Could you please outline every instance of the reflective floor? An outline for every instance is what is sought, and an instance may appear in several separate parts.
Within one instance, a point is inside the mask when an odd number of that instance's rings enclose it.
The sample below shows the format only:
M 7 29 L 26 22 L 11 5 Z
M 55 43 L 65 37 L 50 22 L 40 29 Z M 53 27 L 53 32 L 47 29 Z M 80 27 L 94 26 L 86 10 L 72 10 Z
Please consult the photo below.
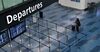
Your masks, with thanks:
M 37 22 L 33 22 L 33 19 L 30 15 L 26 20 L 27 27 L 27 31 L 20 36 L 15 39 L 6 45 L 1 48 L 0 47 L 0 52 L 100 52 L 100 35 L 99 37 L 100 33 L 99 34 L 100 30 L 100 26 L 99 28 L 100 24 L 100 15 L 97 16 L 96 14 L 96 10 L 93 10 L 89 12 L 87 11 L 83 11 L 69 8 L 61 6 L 60 6 L 57 2 L 49 6 L 42 10 L 44 13 L 44 19 L 38 19 Z M 75 32 L 77 31 L 73 32 L 71 29 L 71 26 L 77 17 L 78 18 L 79 18 L 81 22 L 80 32 Z M 38 17 L 38 13 L 37 12 L 36 17 Z

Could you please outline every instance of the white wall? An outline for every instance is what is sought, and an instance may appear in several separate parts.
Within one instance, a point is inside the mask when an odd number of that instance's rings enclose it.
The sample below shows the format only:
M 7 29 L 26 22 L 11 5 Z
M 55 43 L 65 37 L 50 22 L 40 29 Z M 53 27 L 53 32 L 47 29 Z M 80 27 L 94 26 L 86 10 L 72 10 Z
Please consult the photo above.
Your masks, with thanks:
M 94 2 L 99 2 L 100 0 L 80 0 L 80 2 L 76 2 L 69 0 L 59 0 L 59 3 L 64 6 L 70 7 L 83 10 L 83 9 L 87 8 L 87 3 Z

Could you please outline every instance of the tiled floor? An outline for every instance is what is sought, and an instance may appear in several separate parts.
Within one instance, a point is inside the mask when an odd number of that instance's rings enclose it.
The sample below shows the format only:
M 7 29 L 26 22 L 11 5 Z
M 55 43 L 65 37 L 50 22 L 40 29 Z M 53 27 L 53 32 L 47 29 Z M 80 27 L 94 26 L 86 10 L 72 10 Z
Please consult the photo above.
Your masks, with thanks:
M 57 3 L 57 2 L 49 6 L 42 10 L 44 13 L 44 19 L 41 19 L 37 21 L 39 22 L 32 24 L 34 23 L 30 23 L 32 22 L 32 18 L 27 19 L 27 25 L 28 23 L 27 31 L 28 32 L 26 32 L 14 40 L 10 43 L 6 45 L 0 49 L 0 52 L 100 52 L 100 35 L 99 37 L 100 33 L 99 34 L 100 30 L 100 18 L 96 16 L 94 12 L 92 13 L 90 13 L 86 11 L 82 11 L 69 8 L 61 6 Z M 71 31 L 71 26 L 77 17 L 79 18 L 81 22 L 81 26 L 80 31 L 79 33 L 75 31 L 76 32 Z
M 82 49 L 78 49 L 78 52 L 90 52 L 90 50 L 94 49 L 98 49 L 99 52 L 100 50 L 100 48 L 99 47 L 95 48 L 95 47 L 100 45 L 99 42 L 100 44 L 99 40 L 100 39 L 96 37 L 99 35 L 100 27 L 99 28 L 100 24 L 100 21 L 99 23 L 100 18 L 95 15 L 95 12 L 91 13 L 89 13 L 86 11 L 81 11 L 77 10 L 73 9 L 75 10 L 68 8 L 58 5 L 58 3 L 54 3 L 56 4 L 52 4 L 52 7 L 48 7 L 47 8 L 42 11 L 44 11 L 45 19 L 46 19 L 53 22 L 54 23 L 56 23 L 60 25 L 65 27 L 70 26 L 73 22 L 74 21 L 76 20 L 74 19 L 78 17 L 80 20 L 82 25 L 80 30 L 81 30 L 80 34 L 77 34 L 77 36 L 80 36 L 78 37 L 85 35 L 87 35 L 86 38 L 82 38 L 86 40 L 82 40 L 77 43 L 76 46 L 80 47 Z M 70 33 L 74 34 L 76 32 L 71 33 L 73 32 Z M 49 8 L 49 10 L 47 9 Z

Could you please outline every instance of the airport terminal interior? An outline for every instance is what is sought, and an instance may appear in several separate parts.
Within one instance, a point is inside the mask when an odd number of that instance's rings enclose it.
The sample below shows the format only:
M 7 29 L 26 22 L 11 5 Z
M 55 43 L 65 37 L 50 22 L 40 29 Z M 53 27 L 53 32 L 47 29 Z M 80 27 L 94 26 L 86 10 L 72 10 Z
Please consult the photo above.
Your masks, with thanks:
M 35 13 L 28 15 L 24 20 L 23 18 L 22 22 L 17 25 L 6 30 L 2 33 L 0 35 L 0 48 L 0 52 L 100 52 L 100 25 L 100 3 L 96 4 L 96 7 L 94 9 L 90 9 L 85 11 L 86 10 L 81 10 L 69 7 L 63 6 L 58 3 L 58 1 L 55 2 L 40 10 L 41 11 L 43 12 L 43 18 L 40 17 L 40 15 L 39 11 L 36 11 Z M 10 7 L 18 5 L 20 3 L 29 2 L 31 1 L 23 0 L 0 0 L 0 16 L 3 10 L 4 11 L 5 9 L 9 9 Z M 80 32 L 74 31 L 72 29 L 72 25 L 75 21 L 75 20 L 77 17 L 80 21 L 81 25 L 79 31 Z M 12 37 L 11 38 L 4 46 L 2 42 L 7 40 L 10 37 Z M 18 33 L 18 31 L 20 35 L 18 36 L 16 36 Z M 4 39 L 5 40 L 1 40 L 3 37 Z M 25 31 L 25 32 L 22 31 L 26 30 Z M 7 34 L 12 34 L 9 36 L 10 35 Z M 18 30 L 15 30 L 16 29 Z

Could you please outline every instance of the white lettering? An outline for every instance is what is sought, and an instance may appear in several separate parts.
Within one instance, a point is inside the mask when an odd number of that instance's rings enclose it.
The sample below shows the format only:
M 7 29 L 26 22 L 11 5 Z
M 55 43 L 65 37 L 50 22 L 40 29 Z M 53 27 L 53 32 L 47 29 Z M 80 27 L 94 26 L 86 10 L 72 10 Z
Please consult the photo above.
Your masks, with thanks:
M 29 13 L 33 13 L 31 11 L 31 7 L 27 8 L 29 9 Z
M 7 20 L 8 25 L 9 24 L 13 22 L 14 21 L 18 21 L 16 20 L 20 21 L 22 17 L 23 17 L 39 9 L 43 7 L 43 6 L 42 2 L 39 3 L 33 6 L 30 6 L 26 9 L 22 11 L 17 13 L 18 14 L 10 15 L 6 16 Z
M 42 9 L 43 5 L 42 2 L 40 2 L 40 6 Z
M 22 17 L 22 13 L 20 11 L 18 14 L 18 20 L 19 22 Z
M 22 12 L 23 13 L 23 17 L 26 16 L 26 13 L 24 9 Z
M 13 16 L 14 21 L 18 20 L 17 19 L 17 15 L 15 13 Z
M 10 24 L 13 20 L 11 15 L 8 15 L 7 18 L 7 23 Z

